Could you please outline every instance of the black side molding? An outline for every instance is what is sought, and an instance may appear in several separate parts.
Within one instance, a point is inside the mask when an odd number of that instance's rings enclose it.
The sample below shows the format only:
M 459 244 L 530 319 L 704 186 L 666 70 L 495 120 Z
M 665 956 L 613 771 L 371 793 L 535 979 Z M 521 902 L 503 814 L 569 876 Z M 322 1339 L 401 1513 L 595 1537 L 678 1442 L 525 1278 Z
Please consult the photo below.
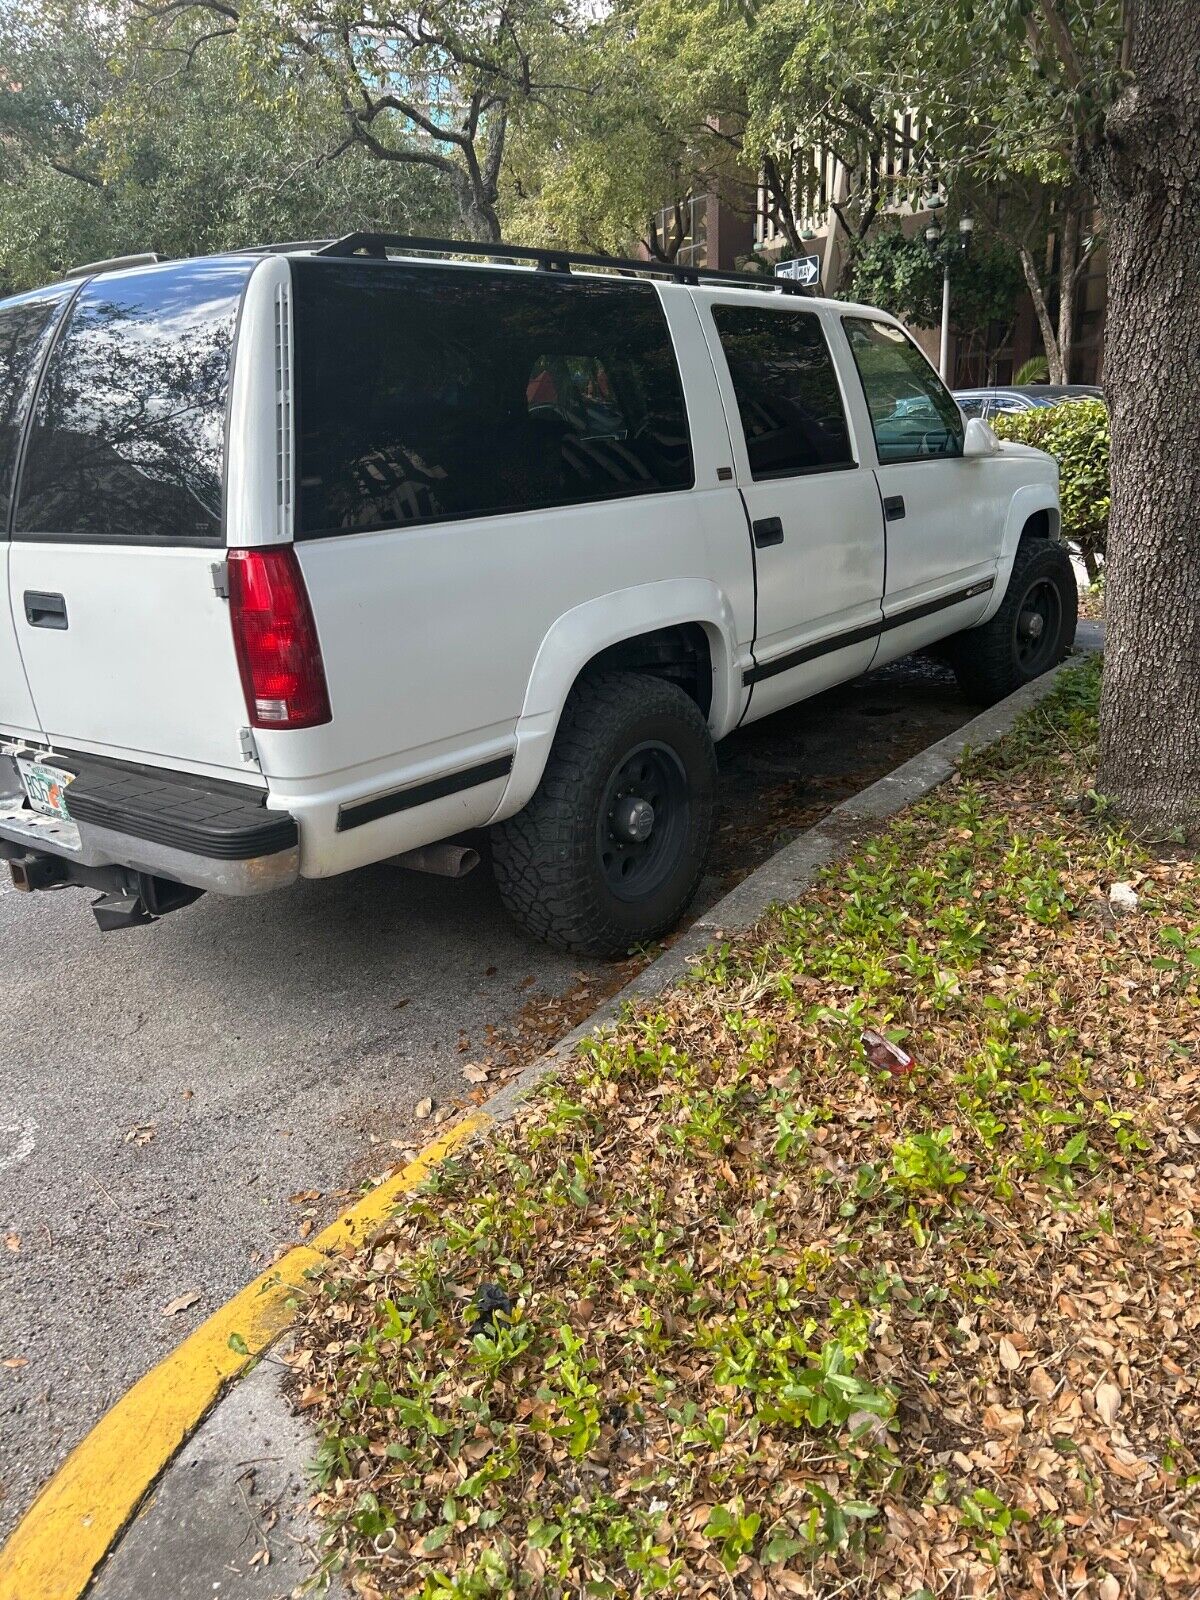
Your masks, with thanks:
M 337 820 L 337 832 L 346 831 L 390 815 L 425 804 L 506 776 L 511 772 L 515 755 L 511 752 L 470 768 L 436 777 L 405 788 L 340 807 Z
M 765 664 L 757 664 L 743 671 L 743 684 L 748 686 L 780 674 L 821 656 L 861 643 L 987 592 L 994 587 L 995 577 L 988 577 L 963 588 L 869 624 L 831 636 L 800 648 Z
M 980 595 L 994 589 L 995 577 L 989 577 L 945 596 L 939 597 L 883 619 L 881 632 L 890 631 L 949 607 Z
M 800 648 L 770 662 L 747 669 L 744 673 L 744 684 L 749 685 L 768 679 L 827 654 L 878 637 L 881 632 L 881 624 L 873 623 L 829 637 Z

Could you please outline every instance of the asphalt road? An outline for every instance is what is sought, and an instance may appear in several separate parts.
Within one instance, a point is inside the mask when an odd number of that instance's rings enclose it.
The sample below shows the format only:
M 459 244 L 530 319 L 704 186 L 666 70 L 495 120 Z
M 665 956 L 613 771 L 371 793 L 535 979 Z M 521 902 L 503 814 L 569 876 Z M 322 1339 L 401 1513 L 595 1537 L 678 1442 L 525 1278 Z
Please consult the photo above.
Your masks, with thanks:
M 396 1164 L 404 1147 L 425 1141 L 434 1118 L 414 1119 L 421 1101 L 432 1098 L 435 1116 L 470 1091 L 462 1066 L 496 1054 L 491 1028 L 532 1048 L 556 1029 L 556 998 L 568 993 L 560 1032 L 621 976 L 610 968 L 576 963 L 527 939 L 505 917 L 486 868 L 457 883 L 379 867 L 253 902 L 207 898 L 150 928 L 99 936 L 84 891 L 22 896 L 0 883 L 0 1049 L 0 1539 L 68 1451 L 126 1388 L 287 1244 L 332 1213 L 366 1177 Z M 721 746 L 723 806 L 719 852 L 702 899 L 710 902 L 767 854 L 839 801 L 971 716 L 947 672 L 913 660 L 752 726 Z

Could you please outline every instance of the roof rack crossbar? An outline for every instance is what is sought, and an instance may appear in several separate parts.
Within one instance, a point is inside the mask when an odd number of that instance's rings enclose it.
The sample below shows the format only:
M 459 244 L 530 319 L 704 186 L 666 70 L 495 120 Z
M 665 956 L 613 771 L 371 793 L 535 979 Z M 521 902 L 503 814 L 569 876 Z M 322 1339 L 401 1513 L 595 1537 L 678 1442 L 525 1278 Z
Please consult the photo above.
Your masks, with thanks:
M 574 266 L 602 269 L 624 275 L 634 274 L 663 277 L 691 286 L 710 284 L 776 290 L 786 294 L 811 295 L 810 289 L 794 280 L 761 277 L 751 273 L 724 272 L 677 263 L 614 257 L 502 242 L 461 241 L 365 231 L 358 231 L 326 244 L 314 254 L 341 258 L 364 254 L 376 259 L 386 259 L 389 251 L 407 251 L 440 255 L 473 255 L 502 260 L 531 261 L 539 271 L 569 275 Z
M 158 264 L 164 259 L 158 253 L 145 252 L 109 258 L 75 266 L 61 274 L 62 281 L 81 279 L 118 271 Z
M 269 255 L 305 252 L 316 252 L 338 241 L 327 236 L 319 239 L 300 240 L 257 244 L 239 247 L 219 253 L 230 255 Z

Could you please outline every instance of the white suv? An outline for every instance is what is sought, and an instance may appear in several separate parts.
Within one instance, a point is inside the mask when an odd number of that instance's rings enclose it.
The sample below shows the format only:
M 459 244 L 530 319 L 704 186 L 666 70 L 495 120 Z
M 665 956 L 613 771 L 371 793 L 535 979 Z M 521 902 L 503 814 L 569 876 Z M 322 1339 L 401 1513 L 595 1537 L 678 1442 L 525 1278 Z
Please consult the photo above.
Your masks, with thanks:
M 1076 588 L 1060 534 L 1055 462 L 968 422 L 905 330 L 884 313 L 756 279 L 543 252 L 357 235 L 336 242 L 141 266 L 106 264 L 0 305 L 0 830 L 0 851 L 22 889 L 92 885 L 101 928 L 145 922 L 208 891 L 244 896 L 398 857 L 434 868 L 473 859 L 445 842 L 488 827 L 496 879 L 509 910 L 541 937 L 582 951 L 616 953 L 666 932 L 697 890 L 714 823 L 715 741 L 747 722 L 913 651 L 940 644 L 972 697 L 993 700 L 1054 664 L 1073 640 Z

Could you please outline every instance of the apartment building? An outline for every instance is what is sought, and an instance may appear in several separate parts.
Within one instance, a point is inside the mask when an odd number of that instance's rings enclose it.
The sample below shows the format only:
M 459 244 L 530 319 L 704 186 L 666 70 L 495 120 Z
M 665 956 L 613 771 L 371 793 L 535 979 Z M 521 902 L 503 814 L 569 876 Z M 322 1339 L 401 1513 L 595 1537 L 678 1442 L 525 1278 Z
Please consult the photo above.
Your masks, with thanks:
M 659 241 L 679 241 L 678 260 L 690 264 L 728 270 L 758 262 L 769 271 L 780 258 L 795 253 L 781 224 L 778 201 L 760 175 L 757 182 L 734 179 L 660 211 L 652 222 Z M 842 285 L 851 243 L 834 207 L 844 205 L 851 180 L 832 151 L 818 151 L 791 164 L 796 175 L 787 198 L 802 252 L 820 258 L 820 288 L 835 294 Z M 1010 382 L 1023 363 L 1044 350 L 1032 297 L 1023 291 L 1012 322 L 977 331 L 974 339 L 951 341 L 951 369 L 955 386 Z M 918 130 L 910 117 L 898 121 L 895 139 L 881 157 L 881 177 L 892 198 L 879 208 L 876 221 L 897 224 L 912 238 L 939 221 L 945 198 L 934 183 L 923 181 Z M 1093 384 L 1102 378 L 1107 265 L 1102 243 L 1090 251 L 1078 267 L 1070 381 Z M 1051 231 L 1038 271 L 1050 290 L 1050 313 L 1056 319 L 1059 240 Z M 938 355 L 939 329 L 912 330 L 935 362 Z M 1094 207 L 1086 204 L 1080 232 L 1086 237 L 1093 235 Z

